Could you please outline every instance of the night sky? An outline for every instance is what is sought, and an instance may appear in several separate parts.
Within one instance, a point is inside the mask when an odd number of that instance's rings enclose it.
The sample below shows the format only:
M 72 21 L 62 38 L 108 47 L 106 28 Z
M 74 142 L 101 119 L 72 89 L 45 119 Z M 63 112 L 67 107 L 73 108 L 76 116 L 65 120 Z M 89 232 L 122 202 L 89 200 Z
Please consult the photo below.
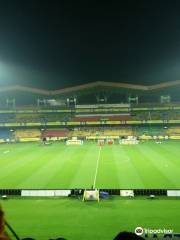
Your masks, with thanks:
M 138 84 L 152 84 L 180 79 L 180 1 L 171 0 L 167 1 L 152 0 L 136 1 L 95 1 L 91 0 L 77 1 L 73 0 L 45 1 L 27 1 L 5 0 L 0 2 L 0 85 L 10 85 L 19 84 L 27 86 L 47 88 L 53 89 L 71 86 L 96 81 L 105 81 L 122 82 Z

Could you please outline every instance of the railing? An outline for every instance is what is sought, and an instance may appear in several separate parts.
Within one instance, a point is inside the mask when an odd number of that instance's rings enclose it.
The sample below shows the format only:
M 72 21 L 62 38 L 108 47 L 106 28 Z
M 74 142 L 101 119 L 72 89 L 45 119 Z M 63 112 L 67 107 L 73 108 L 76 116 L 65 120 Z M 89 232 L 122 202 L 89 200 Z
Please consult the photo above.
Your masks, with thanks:
M 81 194 L 82 196 L 85 189 L 0 189 L 0 195 L 3 196 L 14 196 L 19 197 L 17 196 L 30 197 L 54 197 L 67 196 L 72 195 L 72 196 L 77 194 L 77 192 Z M 102 191 L 106 192 L 110 195 L 119 195 L 120 197 L 120 192 L 123 191 L 132 191 L 134 192 L 134 196 L 148 196 L 152 195 L 159 196 L 166 196 L 168 195 L 168 191 L 180 194 L 180 190 L 176 189 L 127 189 L 99 189 L 100 193 Z M 175 195 L 178 196 L 180 195 Z

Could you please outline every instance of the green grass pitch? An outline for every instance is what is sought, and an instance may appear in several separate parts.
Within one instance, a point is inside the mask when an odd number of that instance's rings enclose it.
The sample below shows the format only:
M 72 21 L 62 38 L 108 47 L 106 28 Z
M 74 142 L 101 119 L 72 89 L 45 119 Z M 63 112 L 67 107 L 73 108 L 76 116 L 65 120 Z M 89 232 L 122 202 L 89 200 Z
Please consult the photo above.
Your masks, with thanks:
M 0 147 L 0 188 L 47 189 L 54 189 L 89 188 L 95 183 L 96 188 L 119 188 L 124 189 L 151 188 L 176 189 L 180 188 L 180 141 L 169 141 L 159 144 L 151 141 L 141 143 L 137 145 L 123 145 L 116 144 L 112 146 L 105 146 L 101 148 L 95 143 L 86 143 L 82 146 L 66 146 L 65 144 L 56 142 L 49 146 L 41 146 L 37 143 L 1 144 Z
M 49 146 L 42 146 L 36 143 L 4 144 L 0 145 L 0 188 L 22 188 L 39 189 L 44 188 L 50 189 L 61 188 L 65 189 L 72 188 L 89 188 L 95 183 L 96 188 L 162 188 L 166 189 L 171 188 L 180 188 L 180 141 L 168 141 L 161 144 L 156 144 L 153 140 L 135 145 L 126 146 L 118 145 L 100 147 L 95 143 L 86 143 L 82 146 L 66 146 L 65 144 L 56 142 Z M 155 200 L 149 200 L 142 198 L 129 199 L 117 197 L 113 197 L 112 199 L 95 202 L 82 202 L 81 200 L 70 198 L 46 198 L 11 199 L 0 202 L 6 213 L 6 219 L 16 231 L 21 238 L 30 236 L 40 240 L 44 240 L 57 237 L 62 236 L 70 240 L 77 240 L 81 239 L 86 240 L 111 240 L 119 232 L 124 230 L 133 232 L 137 226 L 148 228 L 172 229 L 176 232 L 180 232 L 180 223 L 176 220 L 180 218 L 179 199 L 159 198 Z
M 14 228 L 21 238 L 33 236 L 36 240 L 43 240 L 54 239 L 61 236 L 69 240 L 112 240 L 117 234 L 119 232 L 124 230 L 134 232 L 134 229 L 138 226 L 151 229 L 172 229 L 175 233 L 180 232 L 180 223 L 178 220 L 180 216 L 179 199 L 171 198 L 173 199 L 161 198 L 154 200 L 148 200 L 144 198 L 126 199 L 118 197 L 114 197 L 110 200 L 103 200 L 98 203 L 96 202 L 83 202 L 77 199 L 66 198 L 56 199 L 44 199 L 42 198 L 34 200 L 30 199 L 12 199 L 0 202 L 2 205 L 6 213 L 6 218 L 10 225 Z

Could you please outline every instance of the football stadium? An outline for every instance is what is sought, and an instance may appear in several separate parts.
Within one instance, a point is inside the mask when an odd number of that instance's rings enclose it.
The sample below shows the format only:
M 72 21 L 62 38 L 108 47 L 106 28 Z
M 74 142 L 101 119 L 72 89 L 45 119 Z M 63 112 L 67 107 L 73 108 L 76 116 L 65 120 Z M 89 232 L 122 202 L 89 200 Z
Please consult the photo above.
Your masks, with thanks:
M 21 85 L 2 87 L 0 91 L 0 201 L 6 215 L 6 229 L 12 239 L 36 239 L 41 240 L 62 238 L 73 240 L 83 239 L 88 240 L 114 239 L 117 234 L 124 231 L 134 232 L 137 227 L 145 229 L 166 229 L 165 233 L 161 232 L 160 236 L 170 238 L 179 236 L 180 224 L 178 220 L 180 216 L 179 206 L 180 184 L 180 80 L 151 85 L 141 85 L 122 83 L 105 82 L 101 81 L 64 88 L 51 90 L 27 87 Z M 145 239 L 156 238 L 157 234 L 150 232 L 143 232 L 142 235 Z

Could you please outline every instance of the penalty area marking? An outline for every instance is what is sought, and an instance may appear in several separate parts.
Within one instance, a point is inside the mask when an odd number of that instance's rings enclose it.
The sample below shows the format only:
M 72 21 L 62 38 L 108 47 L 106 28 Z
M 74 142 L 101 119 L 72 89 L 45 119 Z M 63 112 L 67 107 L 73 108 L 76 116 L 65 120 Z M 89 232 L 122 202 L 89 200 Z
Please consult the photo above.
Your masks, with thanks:
M 98 157 L 96 165 L 96 168 L 94 178 L 93 185 L 93 189 L 95 189 L 97 176 L 99 164 L 100 158 L 102 147 L 100 146 L 99 148 Z
M 9 150 L 5 151 L 2 153 L 6 154 L 10 152 Z

